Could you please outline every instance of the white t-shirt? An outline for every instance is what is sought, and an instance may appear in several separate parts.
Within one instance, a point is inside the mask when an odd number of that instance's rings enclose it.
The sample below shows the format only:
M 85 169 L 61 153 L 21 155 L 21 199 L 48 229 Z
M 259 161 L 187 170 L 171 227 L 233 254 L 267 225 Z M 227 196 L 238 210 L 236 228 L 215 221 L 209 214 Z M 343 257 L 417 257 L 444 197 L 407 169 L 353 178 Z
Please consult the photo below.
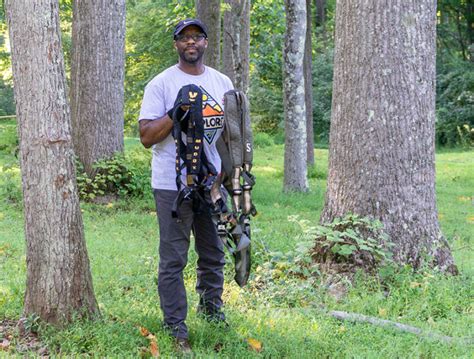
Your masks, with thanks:
M 176 97 L 179 91 L 183 86 L 191 84 L 199 86 L 203 93 L 204 143 L 204 150 L 209 161 L 213 164 L 217 171 L 220 171 L 221 165 L 220 157 L 216 148 L 216 142 L 222 132 L 224 117 L 223 97 L 225 93 L 233 88 L 231 80 L 225 75 L 210 67 L 206 66 L 204 72 L 200 75 L 191 75 L 184 72 L 175 64 L 161 73 L 148 83 L 145 89 L 139 119 L 155 120 L 164 116 L 169 110 L 173 108 Z M 152 188 L 157 189 L 177 190 L 175 166 L 176 152 L 175 144 L 171 134 L 161 142 L 152 146 Z M 181 173 L 185 174 L 185 168 Z

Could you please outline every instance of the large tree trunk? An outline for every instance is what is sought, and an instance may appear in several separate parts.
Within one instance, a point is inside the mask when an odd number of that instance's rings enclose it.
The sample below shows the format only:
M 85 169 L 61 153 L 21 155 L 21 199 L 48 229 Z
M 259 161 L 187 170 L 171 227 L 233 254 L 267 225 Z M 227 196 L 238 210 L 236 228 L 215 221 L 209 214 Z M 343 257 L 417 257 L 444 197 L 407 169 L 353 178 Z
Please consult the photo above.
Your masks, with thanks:
M 220 65 L 220 41 L 221 25 L 220 4 L 220 0 L 196 0 L 196 10 L 197 16 L 206 26 L 208 30 L 208 47 L 205 54 L 204 63 L 212 68 L 219 69 Z
M 307 164 L 311 166 L 315 164 L 314 151 L 314 138 L 313 115 L 313 99 L 312 76 L 312 47 L 311 4 L 311 0 L 306 0 L 307 28 L 306 31 L 305 43 L 304 64 L 305 99 L 306 115 L 307 152 Z
M 308 191 L 308 186 L 307 176 L 306 125 L 305 94 L 305 89 L 303 65 L 304 58 L 306 26 L 306 4 L 305 0 L 285 0 L 286 21 L 287 27 L 284 50 L 284 72 L 283 76 L 285 119 L 285 148 L 284 171 L 284 191 Z
M 394 256 L 396 261 L 420 267 L 428 256 L 443 270 L 455 272 L 456 268 L 447 244 L 440 231 L 435 200 L 434 134 L 435 114 L 435 78 L 436 0 L 401 1 L 383 0 L 359 1 L 347 1 L 337 0 L 336 15 L 335 57 L 328 182 L 325 206 L 321 218 L 321 222 L 329 222 L 348 213 L 353 213 L 381 220 L 395 247 Z
M 25 316 L 35 313 L 48 322 L 57 324 L 70 320 L 75 312 L 88 316 L 98 311 L 93 289 L 88 257 L 84 239 L 83 226 L 76 186 L 74 156 L 70 131 L 70 114 L 66 91 L 66 83 L 59 25 L 57 0 L 7 0 L 6 5 L 11 44 L 14 86 L 17 111 L 23 191 L 26 242 L 27 280 L 24 308 Z
M 93 174 L 92 165 L 98 160 L 111 157 L 117 152 L 123 151 L 124 105 L 124 54 L 125 32 L 125 0 L 96 1 L 92 0 L 74 0 L 73 9 L 72 41 L 71 80 L 71 102 L 74 148 L 87 173 Z
M 251 5 L 250 0 L 225 0 L 226 8 L 224 15 L 224 24 L 223 28 L 224 33 L 223 50 L 223 71 L 232 81 L 237 89 L 247 93 L 249 85 L 249 61 L 250 39 L 250 9 Z

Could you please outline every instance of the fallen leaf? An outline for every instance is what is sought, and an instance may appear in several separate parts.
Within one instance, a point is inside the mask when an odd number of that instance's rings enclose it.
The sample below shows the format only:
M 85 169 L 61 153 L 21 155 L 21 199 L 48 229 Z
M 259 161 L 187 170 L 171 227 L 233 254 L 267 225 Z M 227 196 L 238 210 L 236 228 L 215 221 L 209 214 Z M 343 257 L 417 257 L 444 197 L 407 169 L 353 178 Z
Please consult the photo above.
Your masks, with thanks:
M 261 342 L 257 340 L 252 338 L 248 338 L 247 341 L 247 342 L 251 349 L 252 349 L 257 352 L 261 352 L 262 350 L 262 344 Z
M 109 208 L 113 208 L 114 204 L 111 202 L 109 202 L 106 207 Z
M 379 308 L 378 312 L 379 314 L 379 316 L 384 317 L 386 316 L 387 312 L 388 311 L 384 308 Z
M 468 221 L 473 222 L 474 222 L 474 216 L 470 216 L 472 217 L 468 217 Z
M 150 340 L 150 354 L 151 352 L 152 357 L 157 358 L 161 357 L 160 356 L 160 354 L 157 342 L 155 336 L 154 338 L 154 335 L 152 339 L 150 339 L 150 334 L 147 338 L 149 338 Z
M 411 282 L 410 284 L 410 288 L 416 288 L 421 286 L 421 283 L 417 282 Z
M 9 350 L 10 342 L 8 339 L 3 339 L 2 343 L 1 341 L 0 344 L 0 350 L 7 351 Z
M 338 331 L 342 333 L 346 331 L 346 330 L 345 326 L 340 326 L 338 330 Z
M 142 336 L 147 337 L 149 334 L 150 336 L 150 332 L 147 329 L 143 327 L 139 327 L 140 333 Z

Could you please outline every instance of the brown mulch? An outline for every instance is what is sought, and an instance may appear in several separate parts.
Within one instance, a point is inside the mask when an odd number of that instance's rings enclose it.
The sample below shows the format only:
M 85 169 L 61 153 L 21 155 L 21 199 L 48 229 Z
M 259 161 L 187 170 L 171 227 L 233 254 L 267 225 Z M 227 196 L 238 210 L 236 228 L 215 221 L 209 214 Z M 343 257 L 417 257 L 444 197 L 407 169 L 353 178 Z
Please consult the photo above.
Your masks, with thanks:
M 47 346 L 40 341 L 38 334 L 26 329 L 25 326 L 25 320 L 21 319 L 17 321 L 5 319 L 0 321 L 0 357 L 2 353 L 17 354 L 22 354 L 33 353 L 42 358 L 49 358 L 49 352 Z

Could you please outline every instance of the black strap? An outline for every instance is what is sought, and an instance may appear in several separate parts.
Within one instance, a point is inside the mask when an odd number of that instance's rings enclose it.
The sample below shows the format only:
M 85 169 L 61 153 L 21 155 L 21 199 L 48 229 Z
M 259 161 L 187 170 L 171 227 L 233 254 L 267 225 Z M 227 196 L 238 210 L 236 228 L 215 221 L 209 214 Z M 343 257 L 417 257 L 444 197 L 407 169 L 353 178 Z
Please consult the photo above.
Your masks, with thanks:
M 176 183 L 178 191 L 178 195 L 173 205 L 172 214 L 173 218 L 179 218 L 179 208 L 182 202 L 186 200 L 193 200 L 193 212 L 199 212 L 206 201 L 203 189 L 209 190 L 217 174 L 216 169 L 208 159 L 203 148 L 204 132 L 204 122 L 202 114 L 202 91 L 198 86 L 190 84 L 181 88 L 178 94 L 174 109 L 172 112 L 173 128 L 172 133 L 175 140 L 176 150 L 175 168 L 176 172 Z M 186 167 L 186 180 L 184 184 L 182 181 L 182 171 Z M 182 117 L 179 116 L 183 111 L 183 107 L 189 107 Z M 183 142 L 182 137 L 183 131 L 186 136 L 186 143 Z

